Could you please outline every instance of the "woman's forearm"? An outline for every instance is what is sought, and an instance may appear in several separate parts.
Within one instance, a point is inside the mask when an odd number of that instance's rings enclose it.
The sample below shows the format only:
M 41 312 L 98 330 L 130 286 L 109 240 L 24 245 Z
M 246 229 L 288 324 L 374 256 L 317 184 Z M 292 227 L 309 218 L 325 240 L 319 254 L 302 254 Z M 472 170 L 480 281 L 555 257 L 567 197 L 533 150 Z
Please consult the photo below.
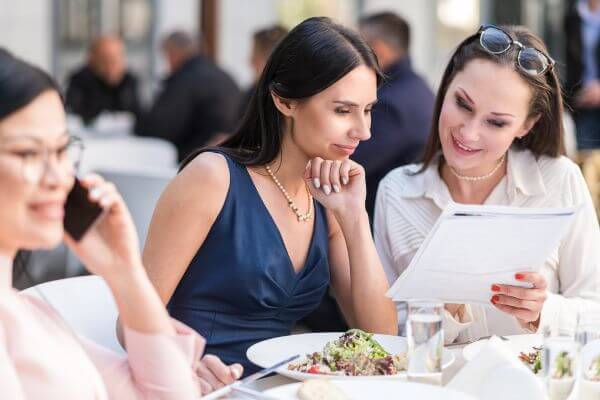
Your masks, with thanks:
M 115 299 L 119 314 L 119 321 L 124 326 L 142 333 L 156 333 L 175 334 L 175 330 L 171 323 L 167 312 L 154 287 L 150 281 L 142 265 L 136 268 L 126 269 L 127 272 L 112 279 L 106 279 L 107 283 Z
M 340 226 L 346 242 L 350 263 L 351 289 L 351 296 L 354 313 L 354 319 L 359 327 L 372 332 L 397 334 L 397 316 L 394 304 L 385 294 L 389 286 L 372 239 L 367 212 L 363 210 L 357 213 L 335 214 L 336 218 Z

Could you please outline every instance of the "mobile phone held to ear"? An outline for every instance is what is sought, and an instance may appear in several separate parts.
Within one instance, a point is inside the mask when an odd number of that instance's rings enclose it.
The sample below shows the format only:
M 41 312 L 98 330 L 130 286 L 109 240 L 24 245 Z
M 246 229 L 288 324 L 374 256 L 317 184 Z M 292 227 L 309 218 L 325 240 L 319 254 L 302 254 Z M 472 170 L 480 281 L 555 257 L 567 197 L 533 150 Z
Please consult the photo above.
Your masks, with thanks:
M 74 240 L 79 241 L 98 218 L 102 215 L 103 209 L 98 204 L 89 200 L 88 195 L 89 191 L 81 185 L 78 179 L 75 179 L 75 183 L 67 198 L 65 206 L 64 222 L 64 229 Z

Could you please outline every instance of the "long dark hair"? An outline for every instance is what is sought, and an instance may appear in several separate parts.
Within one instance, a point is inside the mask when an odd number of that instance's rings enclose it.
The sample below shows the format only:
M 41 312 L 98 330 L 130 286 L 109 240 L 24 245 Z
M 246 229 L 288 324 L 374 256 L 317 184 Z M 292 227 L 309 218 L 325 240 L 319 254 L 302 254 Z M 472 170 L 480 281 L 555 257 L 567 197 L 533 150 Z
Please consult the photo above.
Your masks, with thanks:
M 299 100 L 308 98 L 326 89 L 360 65 L 366 65 L 375 72 L 379 83 L 383 78 L 376 57 L 372 50 L 356 32 L 333 22 L 327 17 L 314 17 L 306 20 L 295 27 L 276 47 L 269 58 L 258 82 L 240 126 L 233 136 L 215 148 L 225 153 L 239 163 L 249 166 L 266 164 L 274 160 L 281 150 L 283 117 L 274 104 L 271 93 L 284 99 Z M 200 153 L 212 148 L 198 149 L 183 161 L 181 170 Z
M 533 93 L 529 108 L 528 117 L 540 115 L 539 119 L 527 135 L 513 144 L 516 147 L 529 150 L 537 157 L 544 155 L 552 157 L 557 157 L 565 154 L 563 126 L 562 122 L 563 106 L 561 88 L 558 77 L 553 69 L 542 75 L 534 76 L 526 73 L 519 68 L 515 68 L 524 81 L 529 85 Z M 441 146 L 438 127 L 438 123 L 445 96 L 449 86 L 457 73 L 464 69 L 469 62 L 475 59 L 486 59 L 502 65 L 515 66 L 518 48 L 514 45 L 507 52 L 500 54 L 491 54 L 481 47 L 478 39 L 480 35 L 476 34 L 469 37 L 459 44 L 451 58 L 444 72 L 436 98 L 430 133 L 419 172 L 423 172 L 430 164 L 440 150 Z M 518 26 L 503 26 L 503 30 L 526 47 L 533 47 L 547 54 L 547 48 L 541 39 L 526 28 Z
M 0 121 L 29 104 L 42 93 L 49 90 L 53 90 L 60 94 L 58 86 L 54 80 L 46 73 L 40 69 L 25 62 L 15 57 L 8 51 L 0 47 Z M 13 265 L 13 277 L 17 278 L 24 273 L 28 277 L 26 267 L 31 252 L 20 250 L 16 256 Z

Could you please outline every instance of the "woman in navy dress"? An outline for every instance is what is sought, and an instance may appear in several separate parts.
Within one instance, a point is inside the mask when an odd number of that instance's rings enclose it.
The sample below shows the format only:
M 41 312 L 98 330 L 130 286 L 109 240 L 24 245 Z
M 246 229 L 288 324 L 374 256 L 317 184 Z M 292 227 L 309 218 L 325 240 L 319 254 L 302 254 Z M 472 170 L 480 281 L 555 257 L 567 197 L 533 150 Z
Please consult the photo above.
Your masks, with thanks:
M 373 52 L 355 32 L 333 23 L 328 18 L 311 18 L 297 25 L 271 55 L 240 127 L 234 135 L 218 147 L 200 150 L 186 160 L 180 172 L 163 193 L 154 214 L 144 252 L 144 263 L 171 315 L 196 329 L 207 341 L 207 353 L 214 354 L 226 363 L 242 363 L 247 374 L 257 368 L 246 359 L 246 348 L 262 340 L 289 334 L 294 324 L 318 306 L 330 283 L 349 326 L 373 332 L 395 334 L 397 330 L 395 306 L 385 295 L 388 284 L 374 246 L 365 209 L 365 174 L 363 168 L 348 159 L 358 144 L 370 137 L 370 115 L 381 74 Z M 220 385 L 216 377 L 209 384 Z

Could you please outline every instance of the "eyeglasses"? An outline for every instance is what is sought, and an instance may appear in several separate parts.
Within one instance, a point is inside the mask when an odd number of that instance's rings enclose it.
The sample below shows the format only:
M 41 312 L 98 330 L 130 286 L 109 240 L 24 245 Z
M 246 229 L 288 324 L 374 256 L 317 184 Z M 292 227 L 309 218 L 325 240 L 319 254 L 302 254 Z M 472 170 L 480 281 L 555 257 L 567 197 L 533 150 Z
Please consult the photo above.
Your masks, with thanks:
M 22 178 L 27 182 L 35 184 L 39 183 L 49 167 L 51 158 L 53 158 L 60 169 L 71 175 L 75 174 L 78 168 L 84 148 L 83 141 L 79 138 L 75 136 L 71 136 L 66 144 L 57 148 L 49 148 L 42 144 L 38 138 L 20 138 L 12 140 L 6 140 L 0 143 L 0 152 L 19 158 L 21 162 L 21 168 Z
M 501 54 L 506 52 L 514 45 L 519 48 L 517 55 L 517 64 L 520 69 L 526 73 L 534 76 L 541 75 L 552 69 L 556 61 L 543 52 L 533 47 L 526 47 L 521 43 L 515 40 L 505 31 L 500 28 L 493 25 L 483 25 L 477 32 L 481 46 L 490 53 L 495 54 Z

